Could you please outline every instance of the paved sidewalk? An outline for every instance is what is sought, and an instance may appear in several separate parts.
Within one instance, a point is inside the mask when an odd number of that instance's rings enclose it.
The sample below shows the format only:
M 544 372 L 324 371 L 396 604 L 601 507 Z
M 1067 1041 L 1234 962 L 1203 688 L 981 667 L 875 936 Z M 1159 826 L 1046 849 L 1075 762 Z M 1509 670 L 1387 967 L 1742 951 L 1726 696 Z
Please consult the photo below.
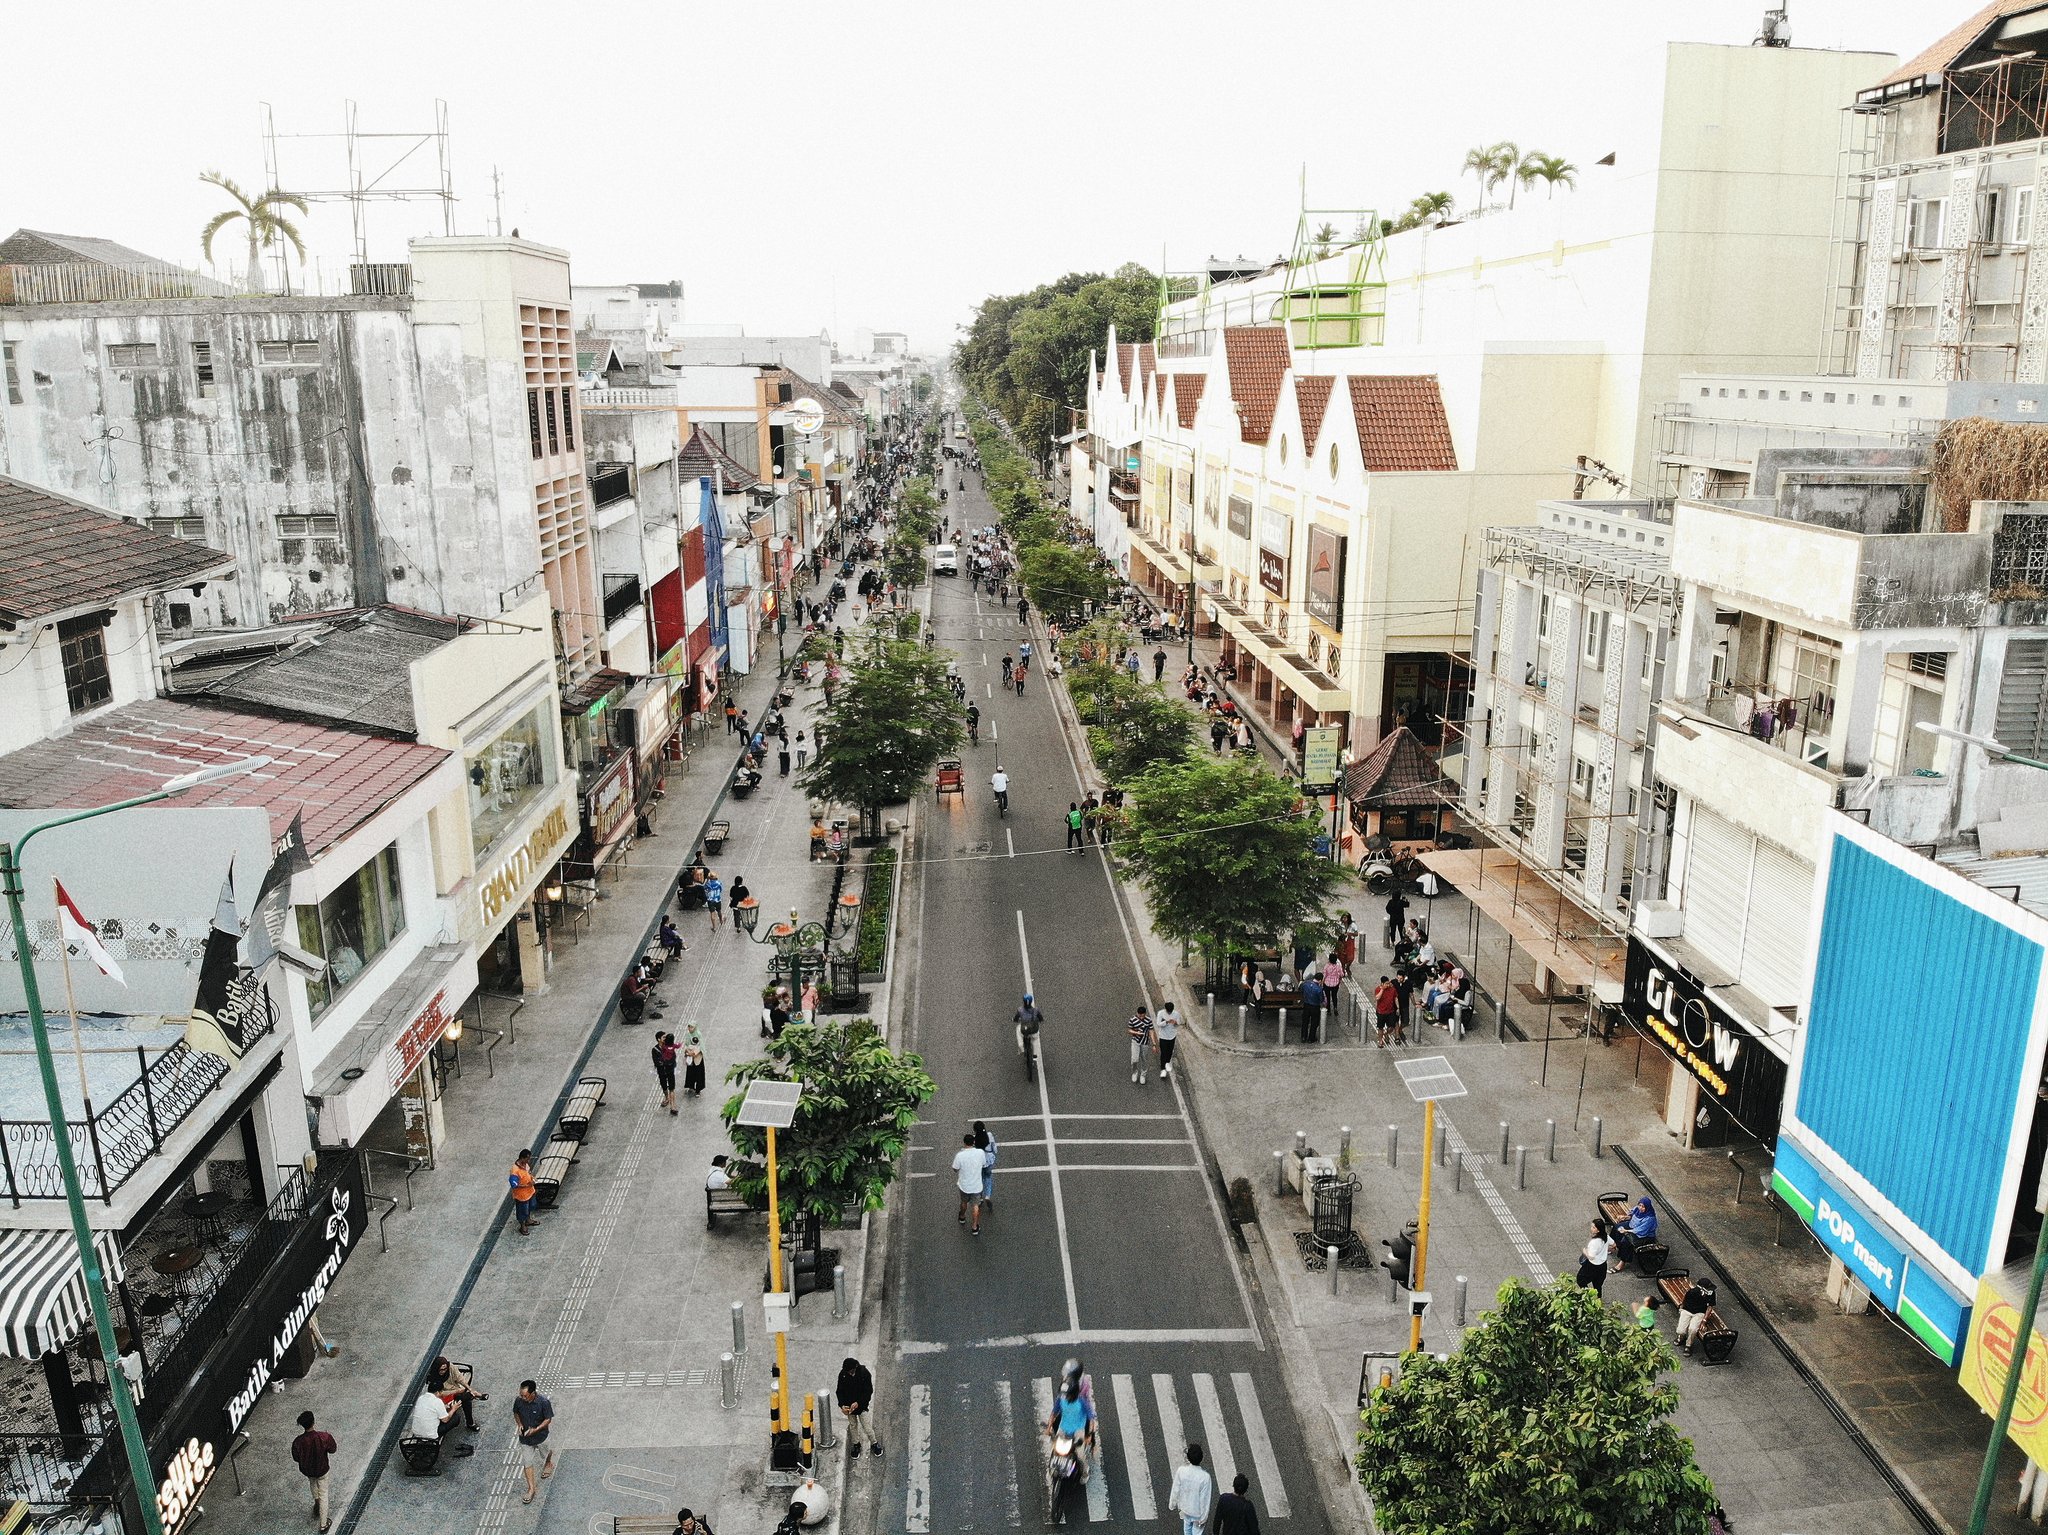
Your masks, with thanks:
M 711 1154 L 727 1145 L 718 1116 L 725 1068 L 758 1052 L 758 1008 L 769 952 L 699 913 L 678 918 L 690 947 L 659 988 L 662 1017 L 628 1029 L 611 1021 L 619 979 L 650 938 L 676 877 L 714 813 L 732 822 L 733 837 L 713 864 L 728 881 L 743 873 L 766 911 L 822 908 L 832 866 L 808 861 L 806 796 L 773 770 L 746 803 L 724 801 L 726 773 L 738 744 L 719 731 L 681 777 L 671 776 L 655 839 L 636 843 L 580 941 L 559 949 L 547 992 L 527 1000 L 487 1076 L 478 1052 L 448 1089 L 438 1168 L 413 1177 L 414 1208 L 388 1220 L 389 1253 L 367 1243 L 344 1270 L 320 1311 L 324 1333 L 342 1352 L 268 1394 L 245 1425 L 253 1441 L 239 1461 L 243 1497 L 218 1484 L 207 1505 L 214 1527 L 270 1534 L 311 1522 L 303 1482 L 286 1453 L 297 1413 L 310 1406 L 339 1441 L 332 1499 L 339 1531 L 586 1530 L 608 1512 L 670 1515 L 684 1502 L 709 1514 L 720 1531 L 771 1530 L 781 1505 L 760 1498 L 769 1341 L 760 1332 L 766 1221 L 728 1217 L 706 1233 L 701 1182 Z M 473 1364 L 490 1399 L 479 1411 L 473 1458 L 444 1457 L 439 1478 L 406 1478 L 395 1450 L 397 1421 L 436 1351 Z M 607 1078 L 608 1093 L 560 1201 L 527 1239 L 508 1222 L 504 1172 L 518 1147 L 543 1144 L 568 1081 L 588 1073 Z M 865 1228 L 827 1234 L 850 1273 L 853 1314 L 834 1322 L 829 1295 L 803 1298 L 792 1338 L 792 1393 L 828 1388 L 856 1335 L 866 1252 Z M 511 1400 L 525 1375 L 537 1375 L 556 1401 L 560 1471 L 528 1509 L 509 1461 Z M 673 1118 L 661 1112 L 648 1054 L 654 1031 L 696 1022 L 706 1039 L 709 1088 Z M 747 1301 L 748 1351 L 737 1410 L 720 1409 L 718 1353 L 731 1345 L 730 1302 Z M 756 719 L 772 688 L 772 667 L 743 680 L 737 694 Z M 803 689 L 790 721 L 808 730 L 816 689 Z M 489 1022 L 501 1027 L 506 1005 L 492 1002 Z

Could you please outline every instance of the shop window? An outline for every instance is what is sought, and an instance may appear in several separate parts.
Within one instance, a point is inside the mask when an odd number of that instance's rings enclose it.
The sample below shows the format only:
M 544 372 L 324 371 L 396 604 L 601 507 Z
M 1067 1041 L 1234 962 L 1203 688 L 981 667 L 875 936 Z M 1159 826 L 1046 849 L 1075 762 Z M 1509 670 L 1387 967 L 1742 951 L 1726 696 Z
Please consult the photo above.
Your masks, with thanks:
M 8 402 L 20 405 L 24 400 L 20 382 L 15 342 L 0 343 L 0 366 L 4 366 L 5 387 Z
M 406 924 L 395 844 L 369 860 L 317 906 L 297 907 L 299 945 L 327 962 L 324 972 L 306 983 L 311 1017 L 318 1020 L 349 988 L 356 978 L 404 932 Z
M 509 726 L 490 743 L 466 758 L 473 851 L 480 856 L 555 782 L 554 760 L 547 741 L 547 706 L 541 705 Z
M 1439 811 L 1434 806 L 1388 808 L 1381 811 L 1380 818 L 1380 829 L 1391 841 L 1433 841 L 1437 839 Z
M 105 644 L 105 614 L 97 614 L 59 622 L 58 633 L 63 673 L 71 713 L 78 714 L 109 702 L 112 694 L 110 674 Z

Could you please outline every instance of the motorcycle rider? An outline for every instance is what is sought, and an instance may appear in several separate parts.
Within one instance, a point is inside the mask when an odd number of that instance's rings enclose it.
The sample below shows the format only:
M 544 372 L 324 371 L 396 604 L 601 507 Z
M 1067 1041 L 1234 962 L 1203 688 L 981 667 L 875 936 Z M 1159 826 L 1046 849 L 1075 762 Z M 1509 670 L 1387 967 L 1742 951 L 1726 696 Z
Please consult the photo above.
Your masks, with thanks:
M 1002 765 L 998 762 L 991 779 L 991 787 L 1001 814 L 1006 816 L 1008 801 L 1009 779 Z
M 978 727 L 980 712 L 976 704 L 968 703 L 965 716 L 968 734 L 971 742 L 978 744 Z
M 1019 1050 L 1022 1054 L 1026 1048 L 1026 1034 L 1037 1035 L 1044 1020 L 1044 1014 L 1036 1007 L 1032 992 L 1023 994 L 1022 1004 L 1014 1015 Z

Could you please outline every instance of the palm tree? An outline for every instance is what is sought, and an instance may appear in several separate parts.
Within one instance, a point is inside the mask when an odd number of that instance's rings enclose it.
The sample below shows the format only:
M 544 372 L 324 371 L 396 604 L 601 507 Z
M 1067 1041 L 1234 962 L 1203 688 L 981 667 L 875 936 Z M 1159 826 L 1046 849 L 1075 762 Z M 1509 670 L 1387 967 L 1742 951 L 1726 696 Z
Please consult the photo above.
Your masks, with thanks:
M 1418 195 L 1411 203 L 1410 211 L 1414 225 L 1432 221 L 1440 226 L 1454 208 L 1454 198 L 1447 190 Z
M 1334 225 L 1325 220 L 1311 236 L 1317 257 L 1326 257 L 1330 252 L 1332 246 L 1337 238 L 1337 231 Z
M 1487 184 L 1489 193 L 1500 184 L 1512 178 L 1521 159 L 1521 153 L 1513 141 L 1499 141 L 1488 147 L 1489 165 Z M 1511 187 L 1511 207 L 1513 193 Z
M 281 210 L 286 207 L 294 208 L 303 215 L 309 211 L 303 197 L 274 187 L 252 198 L 221 172 L 206 172 L 199 179 L 224 191 L 237 205 L 212 217 L 202 232 L 202 251 L 209 264 L 213 259 L 214 236 L 237 219 L 246 222 L 248 247 L 248 282 L 251 289 L 262 290 L 260 263 L 261 252 L 286 241 L 303 261 L 306 253 L 300 233 Z
M 1526 163 L 1528 167 L 1527 180 L 1543 180 L 1547 185 L 1547 196 L 1553 196 L 1557 185 L 1562 184 L 1569 189 L 1575 186 L 1577 167 L 1560 156 L 1542 155 L 1532 155 Z
M 1486 195 L 1494 168 L 1494 155 L 1492 147 L 1479 147 L 1468 150 L 1461 169 L 1474 175 L 1481 189 L 1475 204 L 1475 212 L 1483 211 Z

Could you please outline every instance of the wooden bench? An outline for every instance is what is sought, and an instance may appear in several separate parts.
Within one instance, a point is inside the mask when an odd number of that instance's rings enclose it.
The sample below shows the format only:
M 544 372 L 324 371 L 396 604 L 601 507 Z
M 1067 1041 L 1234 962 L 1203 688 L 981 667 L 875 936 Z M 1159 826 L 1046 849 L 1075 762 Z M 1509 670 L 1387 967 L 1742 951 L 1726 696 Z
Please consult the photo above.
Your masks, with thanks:
M 537 1201 L 541 1208 L 550 1209 L 556 1206 L 562 1182 L 580 1150 L 580 1141 L 559 1135 L 551 1140 L 541 1155 L 534 1160 L 533 1171 Z
M 578 1080 L 558 1121 L 555 1133 L 556 1140 L 581 1141 L 587 1137 L 590 1120 L 604 1099 L 607 1084 L 606 1079 L 594 1076 L 586 1076 Z
M 734 1188 L 714 1189 L 707 1187 L 705 1191 L 707 1215 L 707 1229 L 714 1229 L 716 1217 L 721 1214 L 734 1215 L 767 1214 L 767 1206 L 765 1200 L 758 1203 L 752 1202 Z
M 1697 1350 L 1707 1365 L 1725 1364 L 1732 1355 L 1739 1334 L 1719 1316 L 1717 1308 L 1710 1306 L 1697 1336 Z M 1666 1268 L 1655 1276 L 1658 1285 L 1674 1311 L 1679 1309 L 1690 1286 L 1689 1270 Z
M 647 1515 L 613 1515 L 611 1523 L 612 1535 L 671 1535 L 679 1527 L 672 1516 Z
M 1634 1243 L 1632 1259 L 1637 1272 L 1648 1279 L 1659 1276 L 1669 1255 L 1669 1246 L 1655 1241 Z M 1631 1209 L 1630 1197 L 1625 1191 L 1611 1191 L 1598 1195 L 1595 1206 L 1612 1228 L 1618 1228 L 1629 1216 Z

